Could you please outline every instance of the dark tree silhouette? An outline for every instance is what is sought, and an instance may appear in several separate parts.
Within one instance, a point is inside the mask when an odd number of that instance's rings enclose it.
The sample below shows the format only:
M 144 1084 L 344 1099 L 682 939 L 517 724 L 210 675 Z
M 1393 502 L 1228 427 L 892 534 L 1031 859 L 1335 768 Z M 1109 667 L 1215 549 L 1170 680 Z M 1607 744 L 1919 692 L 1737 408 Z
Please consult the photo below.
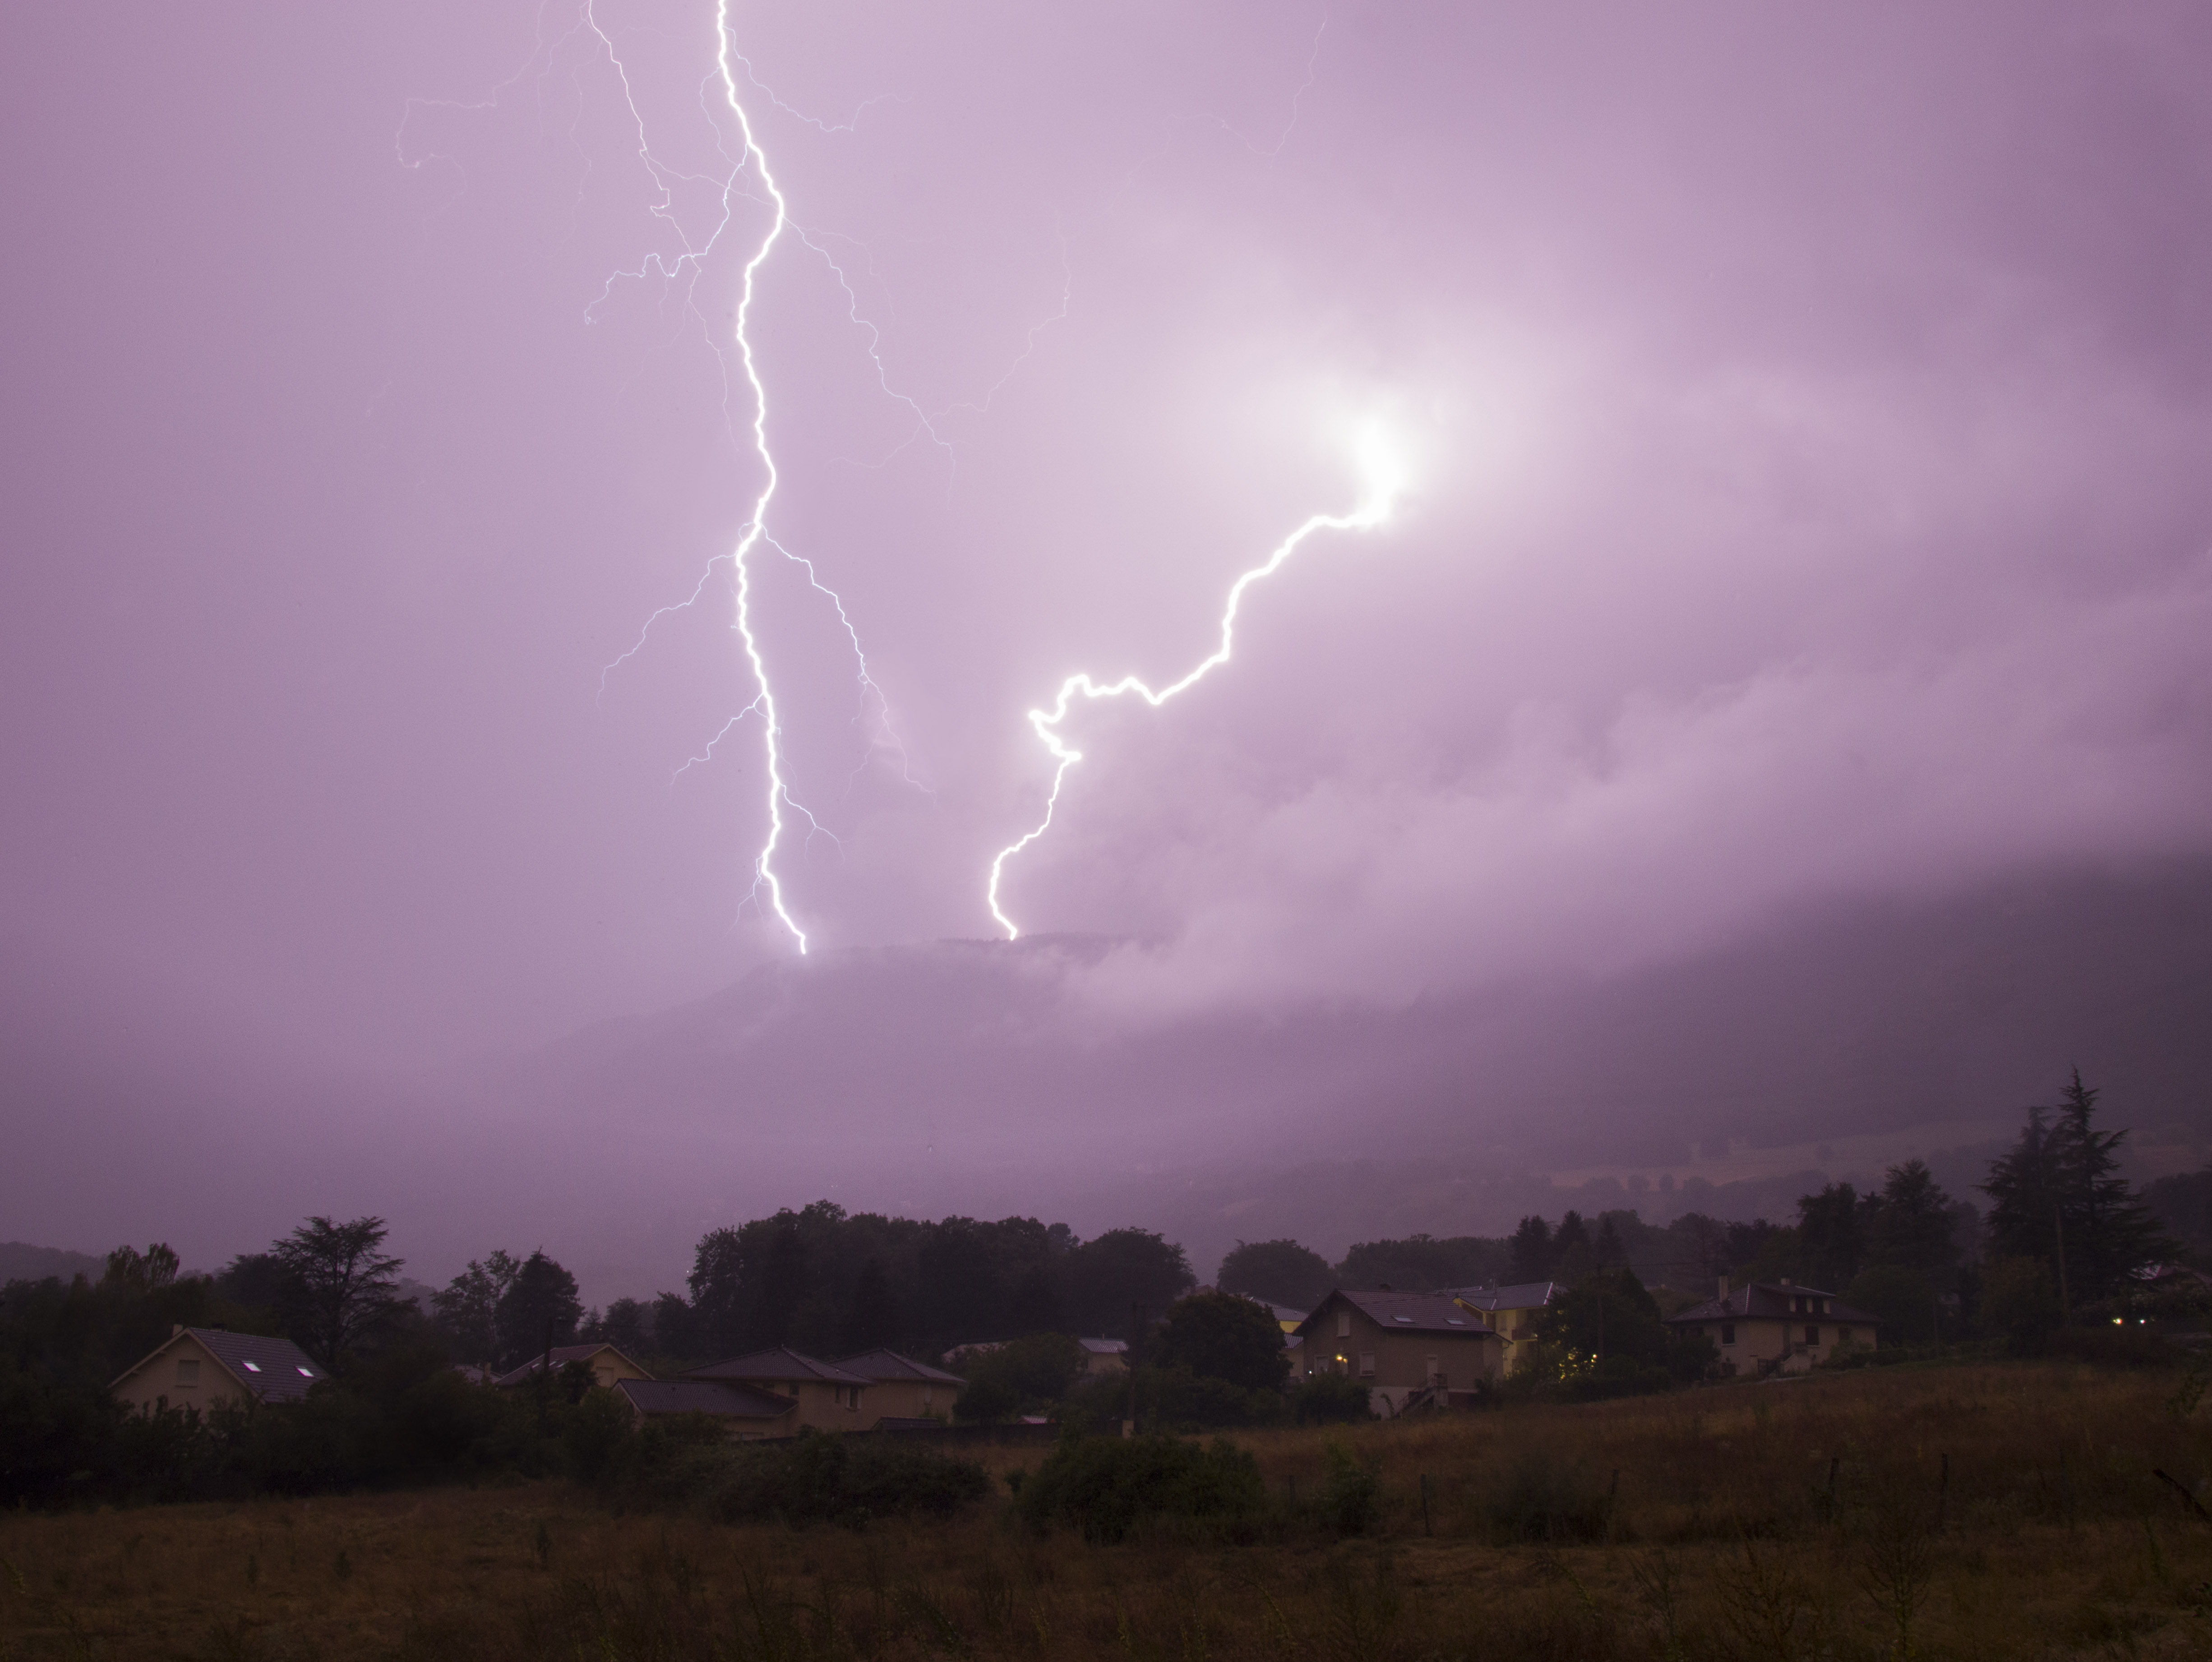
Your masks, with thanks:
M 1161 1368 L 1182 1368 L 1200 1377 L 1221 1380 L 1247 1390 L 1279 1388 L 1287 1376 L 1289 1364 L 1280 1327 L 1266 1306 L 1237 1295 L 1218 1292 L 1185 1297 L 1170 1307 L 1153 1346 L 1153 1363 Z
M 1239 1294 L 1297 1309 L 1311 1310 L 1332 1289 L 1334 1278 L 1330 1265 L 1322 1255 L 1289 1238 L 1249 1243 L 1241 1240 L 1222 1260 L 1215 1282 L 1222 1292 Z
M 343 1356 L 391 1322 L 403 1305 L 395 1290 L 403 1260 L 380 1250 L 389 1229 L 381 1217 L 366 1216 L 341 1224 L 320 1216 L 310 1218 L 270 1246 L 270 1253 L 283 1272 L 287 1286 L 283 1312 L 295 1342 L 332 1368 Z
M 553 1345 L 574 1343 L 581 1313 L 575 1277 L 539 1249 L 521 1263 L 509 1287 L 498 1301 L 495 1319 L 501 1366 L 513 1368 L 543 1352 L 550 1332 Z
M 1557 1259 L 1551 1228 L 1543 1217 L 1533 1215 L 1523 1216 L 1510 1239 L 1511 1273 L 1516 1283 L 1535 1283 L 1549 1278 Z

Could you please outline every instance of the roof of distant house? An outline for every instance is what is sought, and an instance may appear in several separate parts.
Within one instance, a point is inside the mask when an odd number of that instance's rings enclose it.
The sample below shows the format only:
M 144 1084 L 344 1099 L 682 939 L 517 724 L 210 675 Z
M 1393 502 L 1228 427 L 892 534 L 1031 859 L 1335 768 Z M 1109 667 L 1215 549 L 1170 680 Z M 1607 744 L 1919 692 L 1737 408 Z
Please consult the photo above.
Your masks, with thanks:
M 642 1373 L 647 1372 L 611 1344 L 604 1342 L 553 1347 L 550 1352 L 540 1352 L 517 1367 L 500 1375 L 492 1381 L 495 1385 L 503 1387 L 521 1384 L 532 1378 L 550 1357 L 552 1368 L 556 1372 L 571 1362 L 585 1361 L 603 1352 L 611 1352 Z
M 183 1338 L 191 1337 L 210 1353 L 256 1400 L 268 1404 L 302 1400 L 313 1383 L 327 1377 L 327 1373 L 288 1338 L 246 1334 L 217 1328 L 179 1328 L 161 1345 L 117 1378 L 111 1390 Z
M 1337 1289 L 1301 1323 L 1298 1331 L 1302 1336 L 1334 1299 L 1341 1299 L 1385 1329 L 1468 1335 L 1494 1336 L 1494 1330 L 1453 1300 L 1438 1295 Z
M 1724 1296 L 1691 1307 L 1667 1319 L 1676 1324 L 1729 1319 L 1770 1319 L 1789 1320 L 1813 1314 L 1841 1323 L 1875 1325 L 1879 1319 L 1869 1313 L 1847 1305 L 1826 1290 L 1796 1284 L 1751 1283 L 1735 1288 Z M 1810 1310 L 1792 1307 L 1795 1301 L 1806 1297 L 1826 1302 L 1826 1307 Z
M 795 1400 L 732 1381 L 688 1380 L 621 1380 L 615 1386 L 642 1414 L 702 1413 L 724 1416 L 769 1420 L 787 1414 L 797 1406 Z
M 1094 1355 L 1124 1355 L 1128 1348 L 1126 1341 L 1110 1338 L 1081 1338 L 1078 1342 L 1085 1352 Z
M 818 1382 L 847 1386 L 863 1386 L 872 1382 L 869 1378 L 784 1347 L 776 1347 L 689 1370 L 684 1377 L 695 1380 L 718 1380 L 793 1383 Z
M 886 1349 L 878 1349 L 839 1359 L 836 1367 L 875 1382 L 909 1381 L 959 1386 L 967 1383 L 957 1374 L 921 1362 Z
M 1547 1305 L 1565 1289 L 1552 1281 L 1498 1286 L 1486 1285 L 1442 1289 L 1442 1295 L 1489 1313 L 1504 1310 L 1538 1308 Z

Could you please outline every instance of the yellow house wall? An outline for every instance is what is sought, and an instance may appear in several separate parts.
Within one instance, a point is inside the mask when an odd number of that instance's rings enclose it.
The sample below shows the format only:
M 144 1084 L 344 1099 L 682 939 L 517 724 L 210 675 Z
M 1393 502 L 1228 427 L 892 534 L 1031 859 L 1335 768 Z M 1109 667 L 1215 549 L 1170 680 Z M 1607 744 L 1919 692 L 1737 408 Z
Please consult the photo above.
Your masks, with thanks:
M 1838 1345 L 1842 1325 L 1832 1319 L 1755 1318 L 1735 1321 L 1735 1344 L 1723 1344 L 1721 1322 L 1703 1323 L 1703 1331 L 1715 1346 L 1723 1364 L 1734 1362 L 1740 1372 L 1753 1372 L 1759 1362 L 1778 1362 L 1797 1350 L 1817 1361 L 1830 1356 Z M 1875 1327 L 1859 1323 L 1851 1326 L 1853 1345 L 1869 1349 L 1877 1348 Z M 1818 1330 L 1819 1342 L 1808 1345 L 1804 1336 L 1808 1328 Z
M 797 1400 L 797 1410 L 782 1423 L 785 1435 L 805 1426 L 829 1432 L 866 1429 L 883 1411 L 875 1405 L 874 1395 L 880 1387 L 872 1385 L 860 1389 L 859 1407 L 852 1407 L 836 1399 L 841 1389 L 828 1383 L 810 1379 L 802 1380 L 750 1380 L 745 1382 Z
M 633 1365 L 611 1350 L 604 1350 L 587 1359 L 595 1386 L 611 1389 L 621 1380 L 650 1380 L 653 1376 L 641 1368 Z
M 1429 1382 L 1427 1358 L 1434 1355 L 1449 1389 L 1468 1389 L 1494 1376 L 1498 1366 L 1496 1341 L 1485 1335 L 1403 1331 L 1382 1326 L 1355 1309 L 1351 1312 L 1351 1336 L 1336 1337 L 1337 1310 L 1323 1311 L 1320 1334 L 1308 1329 L 1306 1373 L 1340 1372 L 1377 1387 L 1421 1387 Z M 1363 1374 L 1358 1364 L 1363 1352 L 1374 1354 L 1376 1367 L 1371 1375 Z
M 884 1418 L 950 1418 L 959 1388 L 949 1383 L 911 1380 L 873 1382 L 862 1392 L 859 1418 L 867 1427 Z
M 193 1408 L 204 1414 L 221 1404 L 242 1405 L 252 1400 L 220 1361 L 190 1333 L 176 1337 L 115 1385 L 113 1396 L 135 1411 L 148 1413 L 164 1402 L 169 1408 Z M 187 1386 L 177 1383 L 179 1360 L 196 1361 L 198 1364 L 197 1384 Z

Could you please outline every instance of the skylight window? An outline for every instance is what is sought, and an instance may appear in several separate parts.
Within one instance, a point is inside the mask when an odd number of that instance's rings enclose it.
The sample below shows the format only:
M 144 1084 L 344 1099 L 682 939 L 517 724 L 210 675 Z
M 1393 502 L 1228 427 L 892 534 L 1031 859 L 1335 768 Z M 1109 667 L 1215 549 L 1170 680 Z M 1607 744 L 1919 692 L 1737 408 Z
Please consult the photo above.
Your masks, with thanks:
M 248 1371 L 258 1374 L 261 1370 L 259 1364 L 249 1360 L 243 1362 L 242 1366 Z
M 1394 1319 L 1398 1322 L 1411 1325 L 1413 1319 L 1407 1315 L 1401 1314 L 1395 1316 Z
M 311 1368 L 305 1366 L 298 1366 L 296 1370 L 301 1376 L 312 1379 L 314 1376 Z
M 1446 1319 L 1448 1325 L 1465 1325 L 1464 1318 L 1451 1317 Z

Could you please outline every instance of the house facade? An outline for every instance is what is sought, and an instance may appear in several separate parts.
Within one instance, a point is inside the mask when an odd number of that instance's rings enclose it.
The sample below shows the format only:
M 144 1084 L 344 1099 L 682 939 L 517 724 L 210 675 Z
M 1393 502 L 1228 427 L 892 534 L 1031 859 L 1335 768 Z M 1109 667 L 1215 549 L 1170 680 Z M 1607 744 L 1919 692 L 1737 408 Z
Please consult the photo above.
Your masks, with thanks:
M 1480 1317 L 1449 1297 L 1389 1291 L 1352 1292 L 1334 1290 L 1299 1325 L 1301 1379 L 1334 1372 L 1368 1385 L 1371 1406 L 1386 1417 L 1402 1412 L 1415 1398 L 1441 1404 L 1460 1399 L 1499 1378 L 1504 1364 L 1503 1340 Z
M 794 1435 L 798 1428 L 798 1403 L 792 1398 L 738 1383 L 720 1380 L 621 1379 L 611 1387 L 641 1422 L 676 1415 L 708 1415 L 720 1422 L 732 1440 L 749 1441 Z
M 1832 1293 L 1782 1279 L 1774 1283 L 1749 1283 L 1732 1289 L 1723 1277 L 1715 1299 L 1686 1309 L 1668 1319 L 1670 1328 L 1703 1331 L 1720 1354 L 1720 1371 L 1726 1375 L 1802 1371 L 1845 1349 L 1877 1347 L 1877 1319 L 1845 1304 Z
M 1504 1342 L 1504 1370 L 1510 1374 L 1523 1365 L 1534 1347 L 1536 1322 L 1542 1311 L 1565 1290 L 1558 1283 L 1547 1281 L 1501 1286 L 1490 1285 L 1443 1289 L 1442 1295 L 1480 1315 Z
M 1127 1373 L 1127 1344 L 1125 1340 L 1109 1338 L 1081 1338 L 1078 1342 L 1082 1350 L 1081 1371 L 1085 1378 Z
M 550 1355 L 552 1373 L 557 1377 L 568 1364 L 580 1362 L 589 1365 L 594 1386 L 611 1389 L 622 1380 L 651 1380 L 653 1375 L 611 1344 L 603 1343 L 552 1347 Z M 541 1353 L 492 1380 L 496 1386 L 509 1388 L 529 1383 L 546 1363 L 549 1353 Z
M 111 1394 L 135 1412 L 189 1408 L 204 1414 L 217 1407 L 241 1407 L 301 1400 L 313 1383 L 326 1377 L 326 1372 L 289 1339 L 180 1326 L 174 1327 L 169 1338 L 111 1383 Z
M 839 1359 L 834 1366 L 868 1380 L 867 1410 L 877 1424 L 888 1421 L 919 1422 L 947 1420 L 966 1381 L 957 1375 L 887 1350 L 879 1349 Z
M 867 1430 L 882 1414 L 869 1399 L 872 1381 L 860 1374 L 781 1346 L 690 1370 L 684 1379 L 740 1384 L 792 1399 L 797 1406 L 791 1430 L 805 1427 L 830 1431 Z

